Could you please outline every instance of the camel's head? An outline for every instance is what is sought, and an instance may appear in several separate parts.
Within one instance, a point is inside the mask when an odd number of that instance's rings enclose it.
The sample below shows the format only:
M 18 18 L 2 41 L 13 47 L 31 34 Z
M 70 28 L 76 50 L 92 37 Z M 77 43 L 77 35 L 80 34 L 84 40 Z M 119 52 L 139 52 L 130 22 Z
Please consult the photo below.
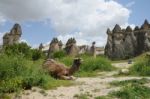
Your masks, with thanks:
M 75 58 L 73 64 L 77 66 L 79 69 L 79 67 L 81 64 L 83 60 L 80 58 Z
M 81 64 L 83 60 L 80 58 L 75 58 L 73 62 L 73 64 L 71 68 L 70 67 L 69 75 L 71 75 L 76 71 L 78 71 Z

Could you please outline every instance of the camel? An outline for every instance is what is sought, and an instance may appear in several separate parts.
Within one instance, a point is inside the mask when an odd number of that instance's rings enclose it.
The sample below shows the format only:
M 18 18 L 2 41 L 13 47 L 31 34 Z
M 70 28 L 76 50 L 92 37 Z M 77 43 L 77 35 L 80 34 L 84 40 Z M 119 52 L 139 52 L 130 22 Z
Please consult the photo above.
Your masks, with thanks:
M 82 61 L 83 60 L 79 58 L 75 58 L 71 67 L 70 68 L 61 63 L 58 62 L 52 59 L 47 59 L 43 64 L 43 69 L 47 70 L 50 75 L 56 78 L 62 79 L 65 80 L 71 80 L 75 78 L 72 76 L 76 71 L 78 71 Z

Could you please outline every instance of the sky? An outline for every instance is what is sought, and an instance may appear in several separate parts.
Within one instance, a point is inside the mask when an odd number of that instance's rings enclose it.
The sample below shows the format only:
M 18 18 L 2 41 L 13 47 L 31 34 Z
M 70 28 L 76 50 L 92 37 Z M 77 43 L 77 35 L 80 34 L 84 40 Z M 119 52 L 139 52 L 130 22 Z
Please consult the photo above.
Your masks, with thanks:
M 20 40 L 26 42 L 33 47 L 37 47 L 40 43 L 47 44 L 52 40 L 52 38 L 56 37 L 60 40 L 65 44 L 67 40 L 71 37 L 75 37 L 76 41 L 77 41 L 77 45 L 84 45 L 82 44 L 91 45 L 92 41 L 96 41 L 96 46 L 105 46 L 107 39 L 106 32 L 107 28 L 114 29 L 115 24 L 119 24 L 123 28 L 129 25 L 133 28 L 137 25 L 141 26 L 146 18 L 150 22 L 150 15 L 149 11 L 150 7 L 150 0 L 0 0 L 0 44 L 2 44 L 2 38 L 5 33 L 10 31 L 14 24 L 17 23 L 21 24 L 23 34 Z

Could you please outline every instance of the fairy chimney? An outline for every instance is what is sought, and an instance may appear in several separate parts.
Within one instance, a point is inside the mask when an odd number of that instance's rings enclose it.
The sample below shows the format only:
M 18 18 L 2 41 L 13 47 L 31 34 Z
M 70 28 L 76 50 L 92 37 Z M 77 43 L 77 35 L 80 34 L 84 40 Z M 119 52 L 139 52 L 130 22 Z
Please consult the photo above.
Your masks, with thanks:
M 44 47 L 42 43 L 39 45 L 39 49 L 41 52 Z
M 107 36 L 108 34 L 107 43 L 105 47 L 105 55 L 112 59 L 126 59 L 134 57 L 143 53 L 144 52 L 150 51 L 150 25 L 146 19 L 143 24 L 142 24 L 140 29 L 138 26 L 136 26 L 133 31 L 132 29 L 129 25 L 126 29 L 121 29 L 119 25 L 116 24 L 113 30 L 111 32 L 109 28 L 107 31 Z
M 3 37 L 3 43 L 4 47 L 6 45 L 11 45 L 15 43 L 19 43 L 20 38 L 22 34 L 21 26 L 17 23 L 16 24 L 15 23 L 13 27 L 8 34 L 7 32 Z
M 79 51 L 79 50 L 76 44 L 76 40 L 74 38 L 70 38 L 70 40 L 69 38 L 66 44 L 65 50 L 67 54 L 71 56 L 75 56 L 78 55 Z

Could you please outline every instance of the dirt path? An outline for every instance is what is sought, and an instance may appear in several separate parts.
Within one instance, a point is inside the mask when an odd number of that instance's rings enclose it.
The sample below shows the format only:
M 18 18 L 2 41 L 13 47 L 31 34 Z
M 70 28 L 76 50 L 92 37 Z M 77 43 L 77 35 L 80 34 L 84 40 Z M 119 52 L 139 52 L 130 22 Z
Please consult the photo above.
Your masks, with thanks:
M 102 72 L 101 71 L 100 76 L 90 78 L 90 77 L 83 78 L 79 78 L 75 80 L 76 85 L 68 87 L 58 87 L 58 88 L 54 90 L 50 90 L 44 91 L 38 88 L 33 88 L 33 90 L 27 91 L 21 96 L 20 95 L 19 99 L 78 99 L 77 96 L 81 94 L 85 94 L 89 96 L 91 98 L 89 99 L 94 99 L 94 97 L 103 95 L 107 95 L 110 92 L 115 90 L 119 90 L 119 87 L 113 87 L 109 85 L 109 83 L 116 80 L 117 81 L 133 79 L 141 79 L 141 77 L 114 77 L 112 76 L 118 72 L 116 71 L 112 71 L 114 72 Z M 129 68 L 127 67 L 131 66 L 126 63 L 115 63 L 114 66 L 121 69 L 124 68 Z M 121 66 L 123 67 L 120 67 Z

